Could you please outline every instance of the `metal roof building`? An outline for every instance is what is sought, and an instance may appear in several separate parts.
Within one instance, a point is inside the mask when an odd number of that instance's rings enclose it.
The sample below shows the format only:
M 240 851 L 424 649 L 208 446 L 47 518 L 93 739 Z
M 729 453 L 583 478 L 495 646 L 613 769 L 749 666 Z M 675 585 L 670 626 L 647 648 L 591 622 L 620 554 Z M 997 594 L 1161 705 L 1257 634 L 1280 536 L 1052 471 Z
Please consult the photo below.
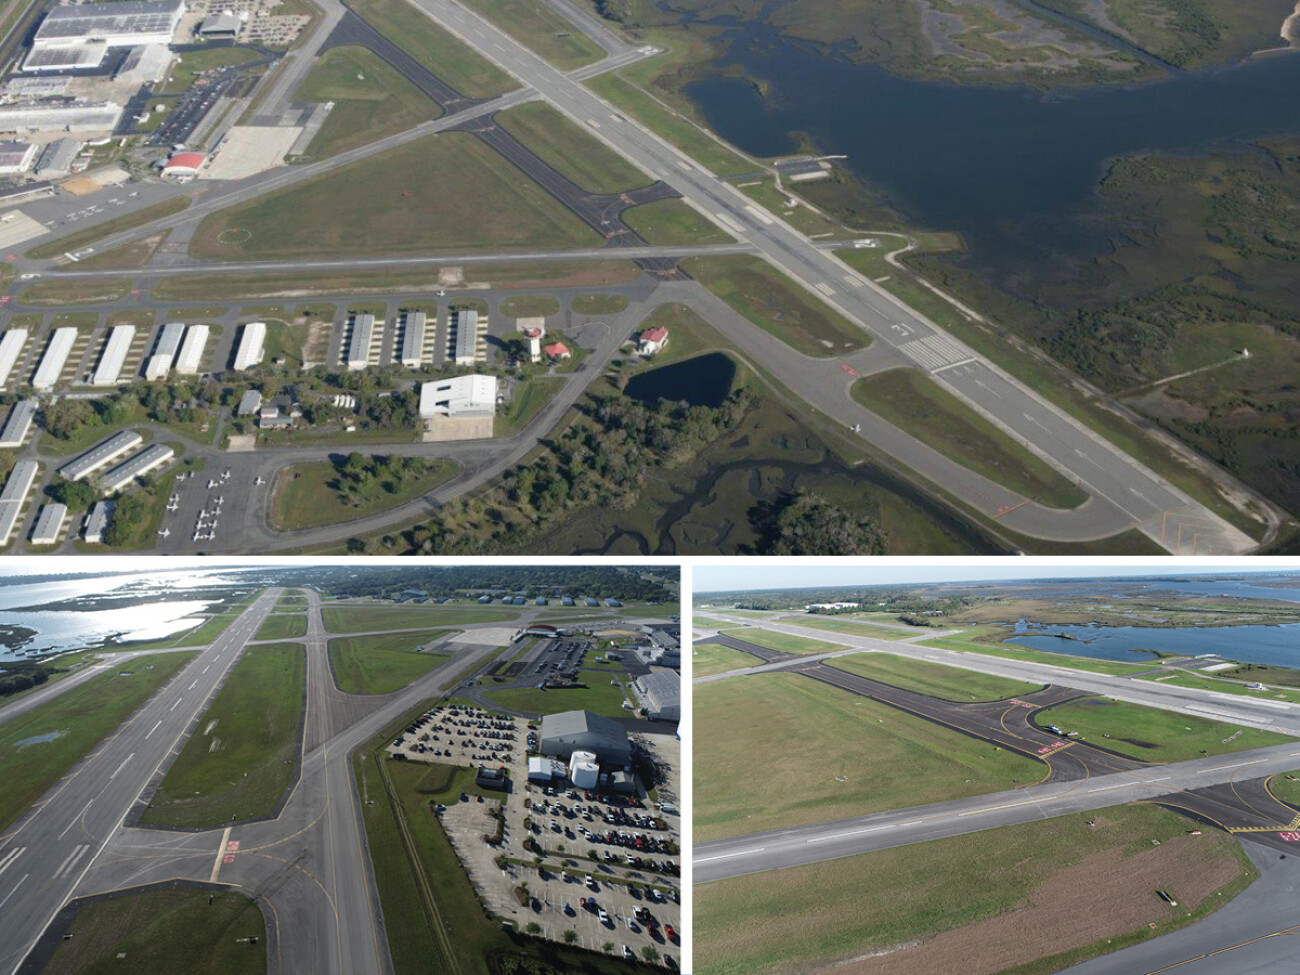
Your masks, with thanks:
M 170 371 L 180 347 L 186 327 L 183 323 L 172 323 L 165 324 L 160 334 L 153 353 L 147 361 L 145 369 L 145 378 L 152 381 L 165 378 Z
M 41 102 L 31 102 L 0 105 L 0 131 L 111 131 L 116 128 L 124 108 L 112 102 L 94 102 L 74 101 L 65 103 Z
M 112 494 L 129 486 L 134 480 L 171 461 L 174 456 L 172 448 L 158 444 L 154 444 L 138 454 L 109 471 L 103 476 L 102 485 L 105 494 Z
M 558 756 L 566 759 L 576 750 L 594 752 L 603 763 L 625 765 L 631 761 L 631 749 L 624 727 L 616 721 L 584 710 L 558 713 L 542 716 L 539 740 L 542 755 Z
M 236 415 L 241 416 L 253 415 L 258 413 L 262 404 L 262 394 L 260 390 L 256 389 L 248 389 L 242 395 L 236 411 Z
M 97 544 L 102 543 L 104 534 L 107 529 L 116 502 L 110 500 L 102 500 L 93 505 L 86 520 L 83 533 L 84 540 L 88 543 Z
M 426 314 L 421 311 L 402 312 L 403 324 L 403 335 L 400 353 L 400 362 L 405 367 L 415 369 L 421 366 L 424 354 L 426 321 Z
M 454 361 L 456 365 L 472 366 L 476 362 L 477 356 L 478 324 L 478 312 L 473 309 L 458 309 L 452 313 L 455 333 Z
M 131 431 L 122 431 L 99 443 L 60 468 L 58 473 L 69 481 L 78 481 L 104 466 L 143 443 L 141 434 Z
M 37 461 L 24 460 L 16 463 L 0 494 L 0 546 L 8 545 L 26 497 L 35 479 L 38 468 Z
M 37 410 L 37 404 L 35 400 L 24 400 L 14 405 L 10 411 L 0 431 L 0 448 L 17 448 L 23 444 L 29 432 Z
M 78 330 L 74 327 L 63 327 L 55 330 L 32 379 L 32 386 L 38 390 L 45 391 L 52 388 L 60 376 L 78 336 Z
M 50 545 L 57 544 L 61 539 L 63 527 L 67 516 L 67 506 L 57 502 L 51 502 L 44 505 L 41 510 L 31 534 L 30 539 L 33 545 Z
M 92 385 L 101 386 L 116 384 L 135 335 L 135 325 L 121 325 L 112 328 L 91 381 Z
M 34 174 L 37 178 L 46 179 L 65 176 L 69 173 L 82 145 L 81 141 L 70 137 L 66 137 L 49 142 L 41 154 L 34 170 Z
M 419 413 L 422 418 L 427 419 L 436 416 L 494 416 L 496 411 L 497 387 L 497 378 L 493 376 L 471 375 L 421 383 Z
M 631 685 L 637 699 L 652 720 L 679 721 L 681 712 L 681 682 L 679 674 L 670 670 L 653 671 L 638 678 Z
M 266 334 L 266 325 L 262 322 L 252 322 L 246 324 L 243 329 L 234 363 L 234 370 L 243 370 L 253 367 L 261 362 L 263 355 L 263 346 Z
M 175 366 L 175 371 L 180 375 L 196 375 L 200 371 L 203 355 L 210 333 L 210 328 L 207 324 L 190 325 L 185 334 Z
M 12 175 L 26 172 L 32 165 L 39 151 L 39 147 L 31 143 L 19 141 L 0 141 L 0 175 Z
M 375 315 L 368 313 L 353 315 L 353 323 L 347 352 L 346 367 L 349 371 L 362 371 L 369 365 L 370 349 L 374 333 Z
M 6 331 L 0 339 L 0 388 L 6 384 L 19 355 L 24 347 L 29 333 L 25 328 L 13 328 Z
M 168 45 L 185 11 L 184 0 L 158 0 L 158 2 L 119 2 L 56 6 L 45 17 L 33 38 L 33 48 L 56 47 L 98 40 L 110 47 L 134 46 L 153 43 Z

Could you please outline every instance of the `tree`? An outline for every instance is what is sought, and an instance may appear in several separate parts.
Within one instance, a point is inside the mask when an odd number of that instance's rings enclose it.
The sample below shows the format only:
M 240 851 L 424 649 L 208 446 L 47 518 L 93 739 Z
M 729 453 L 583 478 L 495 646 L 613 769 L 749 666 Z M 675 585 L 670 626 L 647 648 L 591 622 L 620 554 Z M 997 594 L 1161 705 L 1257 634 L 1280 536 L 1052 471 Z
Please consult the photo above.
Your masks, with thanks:
M 659 957 L 659 953 L 653 945 L 647 945 L 642 948 L 641 952 L 642 956 L 647 962 L 652 964 L 658 961 Z
M 606 953 L 611 953 L 615 950 L 615 945 L 612 941 L 607 941 L 602 944 L 602 950 Z
M 542 929 L 541 925 L 538 922 L 532 921 L 526 925 L 525 930 L 528 934 L 537 935 L 541 933 Z
M 64 504 L 71 510 L 88 509 L 98 498 L 98 492 L 86 481 L 71 481 L 61 480 L 47 487 L 46 492 L 53 500 Z
M 578 940 L 578 935 L 576 931 L 572 929 L 564 930 L 562 937 L 565 943 L 572 944 Z
M 67 440 L 79 429 L 97 419 L 93 406 L 87 401 L 64 398 L 58 402 L 47 405 L 44 410 L 44 427 L 56 439 Z

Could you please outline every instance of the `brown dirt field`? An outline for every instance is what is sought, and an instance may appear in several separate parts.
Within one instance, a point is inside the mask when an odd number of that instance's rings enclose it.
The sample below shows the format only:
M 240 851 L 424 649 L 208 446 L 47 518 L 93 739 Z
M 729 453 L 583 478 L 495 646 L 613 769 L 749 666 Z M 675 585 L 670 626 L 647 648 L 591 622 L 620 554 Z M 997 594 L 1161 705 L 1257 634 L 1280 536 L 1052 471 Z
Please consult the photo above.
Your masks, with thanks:
M 1184 909 L 1190 910 L 1239 875 L 1240 865 L 1229 855 L 1206 860 L 1197 837 L 1185 835 L 1128 858 L 1115 851 L 1096 854 L 1060 871 L 1031 894 L 1027 904 L 1013 912 L 942 934 L 891 953 L 837 964 L 825 970 L 840 975 L 932 975 L 937 972 L 960 972 L 964 975 L 989 975 L 1046 956 L 1131 932 L 1150 923 L 1168 920 Z M 1154 893 L 1166 888 L 1180 904 L 1172 909 Z

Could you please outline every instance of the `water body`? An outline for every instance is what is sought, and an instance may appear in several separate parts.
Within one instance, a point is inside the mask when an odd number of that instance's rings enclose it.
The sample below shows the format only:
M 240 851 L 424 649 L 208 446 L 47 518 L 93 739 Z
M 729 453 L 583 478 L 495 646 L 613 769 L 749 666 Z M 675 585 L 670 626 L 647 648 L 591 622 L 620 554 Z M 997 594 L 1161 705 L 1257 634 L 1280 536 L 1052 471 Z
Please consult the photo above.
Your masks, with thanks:
M 1126 662 L 1157 659 L 1153 651 L 1193 656 L 1213 653 L 1232 661 L 1288 667 L 1300 667 L 1300 624 L 1273 626 L 1248 625 L 1228 627 L 1159 628 L 1074 625 L 1044 625 L 1021 621 L 1016 626 L 1017 635 L 1004 641 L 1038 650 Z M 1046 634 L 1058 634 L 1075 639 L 1066 639 Z
M 1085 218 L 1097 206 L 1096 185 L 1114 157 L 1152 151 L 1186 154 L 1272 135 L 1300 132 L 1294 92 L 1300 88 L 1300 55 L 1281 54 L 1214 71 L 1174 74 L 1165 80 L 1132 87 L 1102 86 L 1046 94 L 1026 87 L 971 86 L 903 79 L 788 39 L 763 25 L 746 25 L 726 34 L 733 42 L 721 66 L 739 66 L 748 77 L 763 83 L 768 95 L 740 77 L 711 77 L 689 86 L 688 93 L 717 132 L 756 156 L 777 156 L 798 150 L 793 132 L 806 133 L 823 153 L 848 155 L 847 165 L 887 203 L 918 225 L 961 231 L 975 253 L 975 264 L 1009 267 L 1056 252 L 1089 253 L 1105 246 L 1113 229 Z
M 718 407 L 725 401 L 734 380 L 736 368 L 731 358 L 723 353 L 710 353 L 685 360 L 681 362 L 640 373 L 628 381 L 625 390 L 626 395 L 641 402 L 652 405 L 662 399 L 674 402 L 683 401 L 696 406 Z

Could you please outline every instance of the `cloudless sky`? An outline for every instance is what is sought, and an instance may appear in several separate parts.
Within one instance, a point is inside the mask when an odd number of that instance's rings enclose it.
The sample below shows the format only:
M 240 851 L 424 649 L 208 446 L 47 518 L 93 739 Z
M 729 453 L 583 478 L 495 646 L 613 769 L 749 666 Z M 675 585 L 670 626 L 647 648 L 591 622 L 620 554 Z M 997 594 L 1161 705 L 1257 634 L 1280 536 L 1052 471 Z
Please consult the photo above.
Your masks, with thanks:
M 694 565 L 694 592 L 767 589 L 797 589 L 815 587 L 969 581 L 995 581 L 1052 578 L 1084 578 L 1159 575 L 1218 575 L 1265 571 L 1300 570 L 1300 564 L 1262 560 L 1218 564 L 1186 563 L 1179 560 L 1129 560 L 1106 562 L 1096 559 L 1072 559 L 1032 560 L 1007 558 L 940 562 L 930 559 L 865 559 L 854 564 L 827 562 L 771 560 L 748 560 Z

